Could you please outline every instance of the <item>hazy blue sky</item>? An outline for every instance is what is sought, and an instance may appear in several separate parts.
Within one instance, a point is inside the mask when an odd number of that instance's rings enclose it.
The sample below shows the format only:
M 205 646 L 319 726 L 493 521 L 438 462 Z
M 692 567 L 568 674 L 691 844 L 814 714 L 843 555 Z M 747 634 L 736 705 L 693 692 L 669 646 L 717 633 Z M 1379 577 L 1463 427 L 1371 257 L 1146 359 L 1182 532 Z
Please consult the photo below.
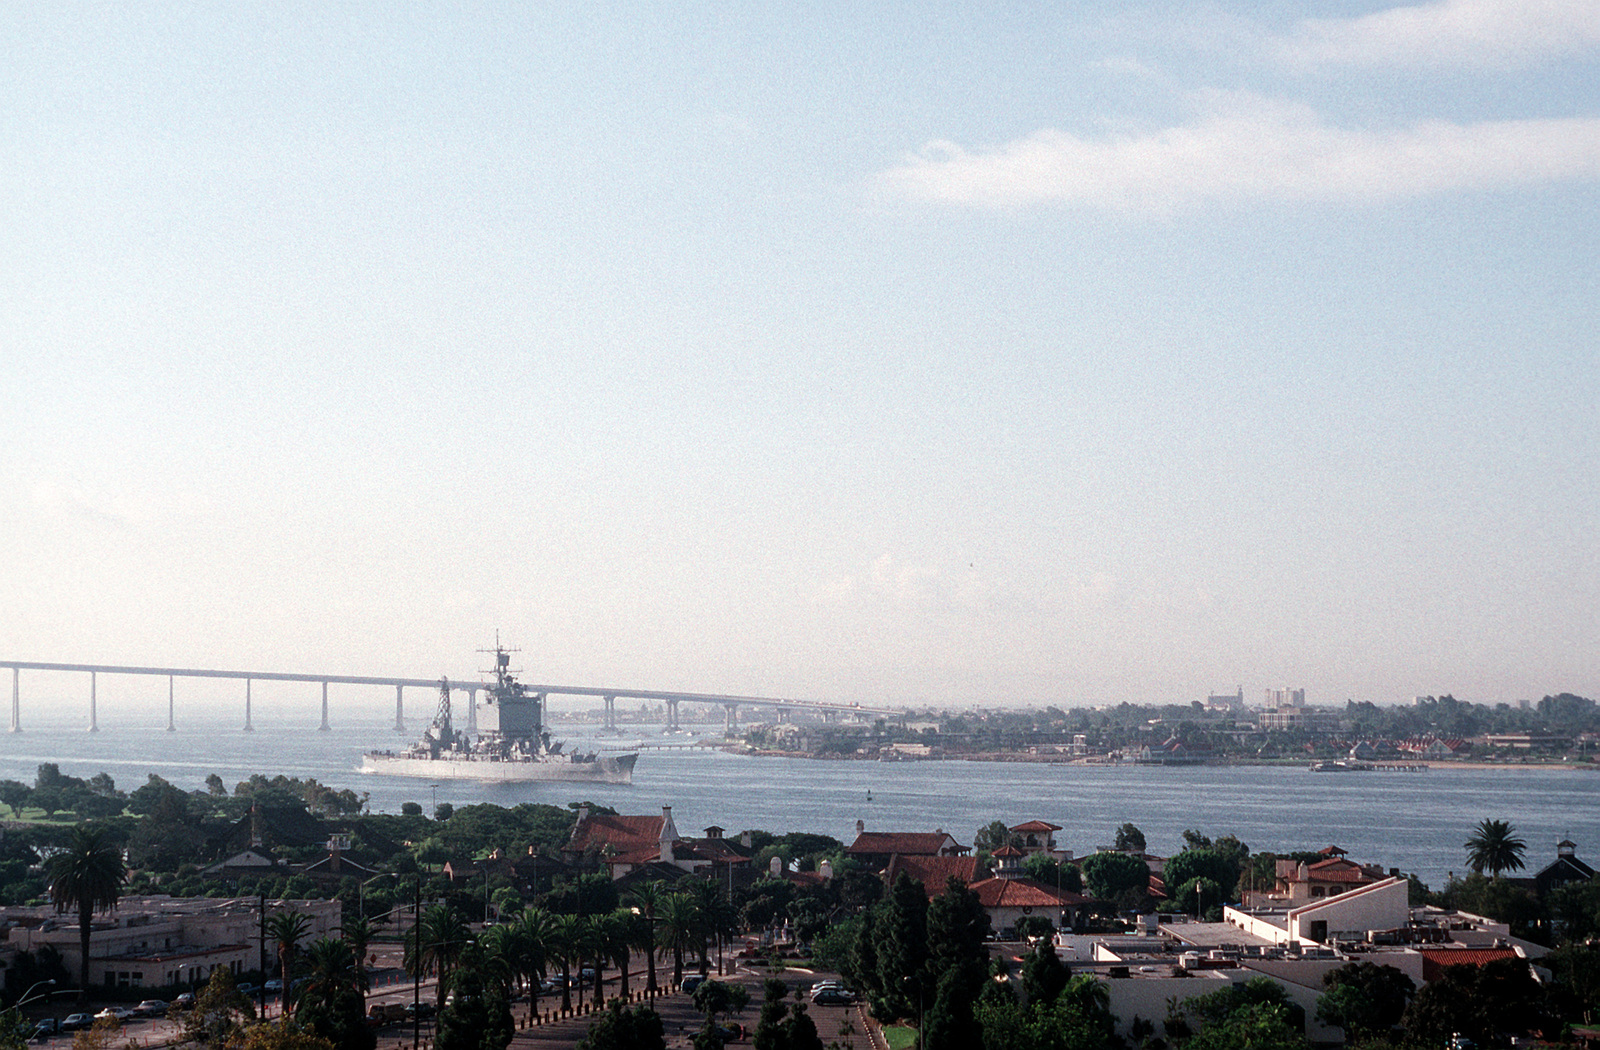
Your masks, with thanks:
M 335 4 L 13 3 L 0 16 L 0 656 L 12 659 L 462 677 L 499 630 L 532 678 L 563 683 L 902 702 L 1187 701 L 1218 690 L 1304 687 L 1311 703 L 1446 693 L 1481 702 L 1600 691 L 1600 192 L 1600 4 L 1592 0 L 1448 0 L 1409 8 L 1363 3 Z

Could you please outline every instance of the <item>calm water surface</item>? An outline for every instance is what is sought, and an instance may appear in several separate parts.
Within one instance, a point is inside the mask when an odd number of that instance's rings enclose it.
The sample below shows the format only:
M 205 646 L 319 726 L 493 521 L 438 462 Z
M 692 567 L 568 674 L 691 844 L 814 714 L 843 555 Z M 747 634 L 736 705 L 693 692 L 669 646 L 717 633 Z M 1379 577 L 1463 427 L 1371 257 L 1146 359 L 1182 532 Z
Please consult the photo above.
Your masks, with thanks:
M 1035 817 L 1063 826 L 1057 842 L 1081 855 L 1111 841 L 1119 824 L 1130 820 L 1143 830 L 1154 853 L 1176 852 L 1186 827 L 1211 835 L 1236 834 L 1253 849 L 1285 850 L 1338 844 L 1360 860 L 1417 873 L 1433 887 L 1463 868 L 1463 844 L 1478 819 L 1508 818 L 1528 843 L 1533 870 L 1554 857 L 1556 841 L 1571 837 L 1591 864 L 1600 860 L 1600 774 L 1539 768 L 1484 771 L 1436 767 L 1425 773 L 1312 774 L 1300 767 L 1099 767 L 957 762 L 876 763 L 750 758 L 709 751 L 646 751 L 631 786 L 439 782 L 437 801 L 566 804 L 586 798 L 637 815 L 671 804 L 679 830 L 692 835 L 707 826 L 815 831 L 850 841 L 858 819 L 870 830 L 945 830 L 968 844 L 978 828 L 997 818 L 1013 825 Z M 318 733 L 312 725 L 255 719 L 256 732 L 243 734 L 235 721 L 209 726 L 191 720 L 174 734 L 155 727 L 109 727 L 90 735 L 81 721 L 53 726 L 37 715 L 22 734 L 0 734 L 0 777 L 32 782 L 40 762 L 56 762 L 70 775 L 87 777 L 104 770 L 126 791 L 139 786 L 151 772 L 192 790 L 214 771 L 230 786 L 254 773 L 293 775 L 369 793 L 373 810 L 395 812 L 405 800 L 429 804 L 435 793 L 427 780 L 357 774 L 361 751 L 407 742 L 387 720 L 368 719 Z

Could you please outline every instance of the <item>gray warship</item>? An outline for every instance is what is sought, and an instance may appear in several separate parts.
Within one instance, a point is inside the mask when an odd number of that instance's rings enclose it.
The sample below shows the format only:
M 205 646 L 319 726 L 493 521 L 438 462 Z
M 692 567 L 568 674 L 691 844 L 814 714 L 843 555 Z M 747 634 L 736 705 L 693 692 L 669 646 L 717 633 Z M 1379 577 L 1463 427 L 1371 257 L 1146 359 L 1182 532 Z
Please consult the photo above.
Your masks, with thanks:
M 365 773 L 447 779 L 520 782 L 529 781 L 630 783 L 638 753 L 609 754 L 568 752 L 561 741 L 553 741 L 543 721 L 544 694 L 531 693 L 510 671 L 510 653 L 498 645 L 491 651 L 495 659 L 494 682 L 486 687 L 485 706 L 479 714 L 477 737 L 452 725 L 449 679 L 441 679 L 438 713 L 420 741 L 401 751 L 375 751 L 364 754 L 360 771 Z

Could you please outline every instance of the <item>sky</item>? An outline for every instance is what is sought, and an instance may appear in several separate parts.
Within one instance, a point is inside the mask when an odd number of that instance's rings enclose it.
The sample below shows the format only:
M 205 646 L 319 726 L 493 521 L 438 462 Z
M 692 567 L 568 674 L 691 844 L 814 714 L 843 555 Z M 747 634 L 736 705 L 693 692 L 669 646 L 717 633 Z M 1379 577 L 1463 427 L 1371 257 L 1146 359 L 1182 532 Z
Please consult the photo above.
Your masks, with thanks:
M 1482 703 L 1600 692 L 1600 342 L 1600 1 L 1448 0 L 1435 3 L 454 3 L 62 3 L 7 4 L 0 26 L 0 659 L 349 674 L 475 677 L 498 633 L 532 681 L 937 706 L 1191 701 L 1213 693 L 1303 687 L 1311 704 L 1449 694 Z

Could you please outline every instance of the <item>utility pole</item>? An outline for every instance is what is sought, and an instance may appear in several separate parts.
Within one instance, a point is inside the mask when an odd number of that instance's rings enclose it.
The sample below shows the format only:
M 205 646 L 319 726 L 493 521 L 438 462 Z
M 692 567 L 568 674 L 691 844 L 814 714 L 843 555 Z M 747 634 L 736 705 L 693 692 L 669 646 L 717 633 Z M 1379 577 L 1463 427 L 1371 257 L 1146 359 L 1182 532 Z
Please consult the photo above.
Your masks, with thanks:
M 259 957 L 259 967 L 262 977 L 261 984 L 257 991 L 260 1016 L 265 1019 L 266 1010 L 265 995 L 265 986 L 267 967 L 266 951 L 265 898 L 264 890 L 260 890 L 259 899 L 259 911 L 258 915 L 259 925 L 258 941 Z M 282 993 L 287 996 L 287 988 Z
M 414 999 L 413 1004 L 414 1032 L 414 1050 L 420 1050 L 420 1022 L 421 1018 L 420 1001 L 420 986 L 422 961 L 421 948 L 420 905 L 422 889 L 421 874 L 419 870 L 416 876 L 416 896 L 414 902 L 414 931 L 415 945 L 413 962 L 414 978 Z

